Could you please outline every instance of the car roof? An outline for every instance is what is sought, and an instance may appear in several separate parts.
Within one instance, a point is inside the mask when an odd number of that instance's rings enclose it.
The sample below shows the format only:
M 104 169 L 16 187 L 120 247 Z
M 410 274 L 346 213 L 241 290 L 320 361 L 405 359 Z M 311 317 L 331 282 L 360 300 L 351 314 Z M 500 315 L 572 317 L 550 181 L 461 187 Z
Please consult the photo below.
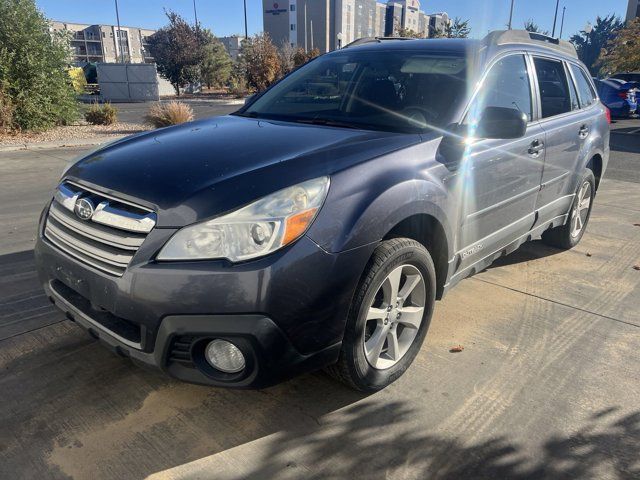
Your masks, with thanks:
M 473 52 L 478 52 L 485 48 L 493 54 L 503 51 L 516 50 L 525 50 L 533 53 L 548 54 L 572 61 L 578 61 L 575 47 L 569 42 L 540 34 L 523 30 L 501 30 L 491 32 L 481 40 L 475 39 L 452 39 L 448 38 L 428 39 L 403 38 L 399 37 L 375 37 L 359 39 L 349 44 L 345 48 L 356 48 L 360 51 L 371 50 L 427 50 L 433 52 L 439 51 L 464 55 Z

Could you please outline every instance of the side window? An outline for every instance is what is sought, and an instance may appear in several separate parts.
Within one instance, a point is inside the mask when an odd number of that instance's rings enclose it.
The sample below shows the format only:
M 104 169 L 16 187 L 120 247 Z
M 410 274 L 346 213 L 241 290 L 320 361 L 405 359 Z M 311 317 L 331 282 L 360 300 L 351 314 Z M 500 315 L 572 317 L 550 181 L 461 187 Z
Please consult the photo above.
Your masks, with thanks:
M 571 108 L 572 111 L 580 109 L 580 105 L 578 99 L 578 95 L 574 83 L 571 79 L 571 75 L 567 74 L 569 87 Z
M 509 55 L 492 66 L 469 110 L 466 123 L 472 123 L 477 121 L 485 108 L 494 106 L 514 109 L 525 113 L 530 122 L 532 118 L 532 106 L 531 89 L 527 64 L 523 55 Z
M 581 106 L 586 107 L 594 103 L 596 99 L 596 97 L 592 87 L 583 69 L 575 65 L 571 64 L 570 67 L 576 82 Z
M 562 62 L 558 61 L 541 58 L 534 58 L 534 62 L 540 91 L 542 118 L 546 118 L 572 111 L 571 110 L 571 101 L 568 83 L 564 67 Z

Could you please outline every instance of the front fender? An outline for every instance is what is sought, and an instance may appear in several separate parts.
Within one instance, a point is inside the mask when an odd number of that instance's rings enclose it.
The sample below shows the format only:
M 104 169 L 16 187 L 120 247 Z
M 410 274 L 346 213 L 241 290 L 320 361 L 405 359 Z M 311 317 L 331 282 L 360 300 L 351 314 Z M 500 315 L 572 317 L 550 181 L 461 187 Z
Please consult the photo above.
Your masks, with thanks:
M 442 177 L 449 173 L 442 165 L 432 160 L 437 142 L 428 142 L 365 163 L 336 174 L 332 179 L 329 195 L 321 212 L 307 235 L 324 249 L 333 253 L 348 250 L 379 241 L 400 222 L 414 215 L 425 214 L 434 217 L 442 226 L 446 234 L 448 246 L 447 258 L 451 258 L 453 231 L 444 206 L 450 205 L 449 194 L 443 183 Z

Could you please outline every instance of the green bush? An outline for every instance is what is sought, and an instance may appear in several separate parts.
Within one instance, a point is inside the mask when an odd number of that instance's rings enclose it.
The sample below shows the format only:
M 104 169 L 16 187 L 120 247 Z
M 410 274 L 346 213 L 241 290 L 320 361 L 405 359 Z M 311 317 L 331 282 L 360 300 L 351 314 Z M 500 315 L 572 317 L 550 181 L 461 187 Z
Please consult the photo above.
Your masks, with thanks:
M 12 103 L 10 98 L 5 94 L 2 88 L 0 88 L 0 132 L 7 131 L 11 129 L 13 124 L 13 116 L 15 108 Z
M 69 37 L 60 33 L 49 33 L 49 25 L 43 14 L 37 9 L 33 0 L 0 0 L 0 85 L 13 107 L 13 113 L 10 128 L 16 130 L 43 130 L 61 124 L 66 124 L 77 118 L 78 107 L 71 80 L 66 71 L 69 58 Z
M 96 125 L 113 125 L 117 120 L 117 109 L 109 103 L 105 103 L 101 105 L 97 103 L 93 103 L 87 112 L 85 112 L 85 119 L 88 123 Z

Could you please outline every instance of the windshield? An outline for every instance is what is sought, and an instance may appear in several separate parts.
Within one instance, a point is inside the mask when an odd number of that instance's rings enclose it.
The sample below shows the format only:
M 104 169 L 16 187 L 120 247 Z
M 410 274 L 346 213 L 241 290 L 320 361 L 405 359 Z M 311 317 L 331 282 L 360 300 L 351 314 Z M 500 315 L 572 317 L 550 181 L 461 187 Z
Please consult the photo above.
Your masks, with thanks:
M 345 51 L 339 53 L 323 56 L 296 71 L 266 92 L 252 104 L 237 114 L 244 116 L 307 123 L 312 123 L 349 128 L 358 128 L 398 132 L 415 133 L 450 123 L 452 114 L 465 96 L 466 61 L 463 56 L 443 52 L 413 51 Z

